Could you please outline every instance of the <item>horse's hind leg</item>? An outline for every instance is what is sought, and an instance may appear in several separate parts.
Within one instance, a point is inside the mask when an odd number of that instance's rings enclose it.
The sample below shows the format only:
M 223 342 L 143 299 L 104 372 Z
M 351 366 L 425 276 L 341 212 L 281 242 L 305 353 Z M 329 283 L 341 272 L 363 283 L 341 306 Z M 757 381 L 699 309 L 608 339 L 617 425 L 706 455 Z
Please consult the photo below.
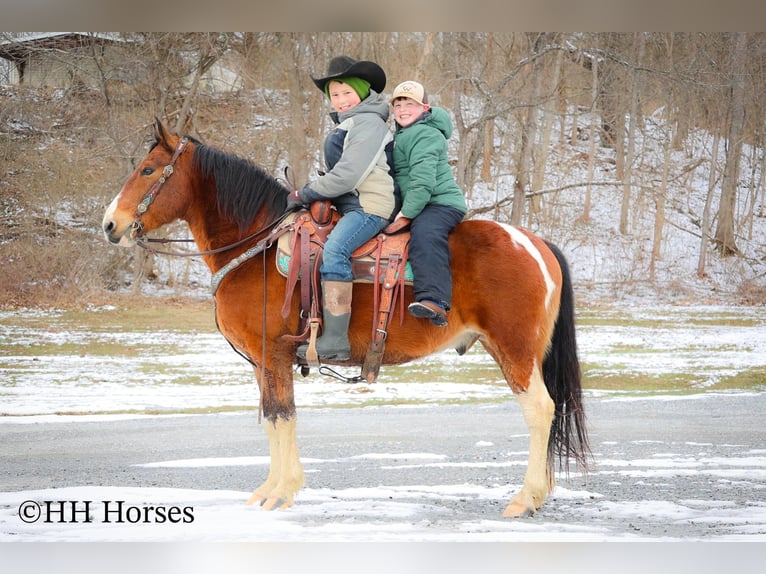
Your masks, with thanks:
M 265 380 L 261 382 L 260 371 L 255 368 L 261 391 L 261 402 L 264 414 L 266 431 L 269 443 L 270 461 L 269 473 L 265 482 L 255 490 L 247 501 L 247 505 L 258 503 L 265 509 L 286 508 L 293 505 L 295 495 L 303 485 L 303 469 L 298 454 L 296 427 L 297 418 L 293 401 L 292 389 L 288 392 L 278 393 L 277 377 L 269 370 L 265 370 Z M 280 393 L 283 397 L 276 397 Z
M 553 487 L 553 478 L 548 461 L 548 447 L 550 432 L 555 410 L 555 406 L 545 386 L 540 367 L 536 359 L 528 359 L 523 362 L 517 358 L 512 362 L 498 349 L 485 344 L 486 348 L 498 363 L 506 379 L 516 395 L 529 431 L 529 452 L 528 463 L 522 488 L 512 499 L 503 512 L 503 517 L 517 517 L 530 516 L 541 507 L 547 495 Z
M 554 485 L 548 462 L 548 447 L 555 406 L 545 386 L 539 366 L 534 362 L 528 388 L 516 395 L 529 431 L 529 455 L 527 469 L 521 491 L 516 494 L 503 512 L 504 517 L 517 517 L 531 515 L 542 506 L 543 502 Z

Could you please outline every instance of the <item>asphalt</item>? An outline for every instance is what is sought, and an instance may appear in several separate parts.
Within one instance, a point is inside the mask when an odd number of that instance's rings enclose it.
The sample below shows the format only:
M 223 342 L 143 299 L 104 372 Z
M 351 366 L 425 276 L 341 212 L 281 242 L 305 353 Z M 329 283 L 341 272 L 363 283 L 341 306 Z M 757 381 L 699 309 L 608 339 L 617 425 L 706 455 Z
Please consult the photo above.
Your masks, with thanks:
M 746 457 L 763 457 L 766 437 L 763 415 L 766 411 L 766 393 L 736 393 L 644 400 L 615 400 L 615 396 L 585 399 L 594 464 L 587 477 L 575 472 L 558 483 L 568 489 L 594 493 L 590 499 L 552 498 L 531 520 L 541 524 L 585 524 L 612 532 L 652 538 L 701 538 L 731 534 L 733 525 L 720 521 L 668 521 L 665 516 L 653 521 L 650 511 L 632 519 L 629 513 L 607 511 L 649 501 L 688 504 L 689 499 L 712 509 L 722 506 L 741 509 L 764 501 L 762 473 L 749 480 Z M 113 421 L 21 424 L 6 421 L 0 424 L 0 489 L 4 492 L 93 485 L 133 487 L 195 488 L 250 491 L 265 478 L 266 466 L 231 466 L 155 468 L 136 466 L 147 462 L 218 457 L 266 456 L 268 449 L 264 431 L 255 412 L 143 418 Z M 299 413 L 298 433 L 301 457 L 330 461 L 305 477 L 308 488 L 342 489 L 360 486 L 474 484 L 481 486 L 522 484 L 524 465 L 499 466 L 504 460 L 524 460 L 526 429 L 517 404 L 513 400 L 503 404 L 322 409 L 306 409 Z M 498 518 L 508 501 L 466 497 L 436 503 L 443 512 L 433 520 L 465 521 Z M 358 456 L 371 453 L 435 453 L 452 463 L 472 463 L 448 467 L 401 464 L 401 469 L 381 471 L 380 459 Z M 730 481 L 716 471 L 722 468 L 736 473 Z M 387 459 L 385 465 L 396 465 L 396 459 Z M 764 524 L 755 527 L 764 537 Z M 688 472 L 675 472 L 679 466 Z

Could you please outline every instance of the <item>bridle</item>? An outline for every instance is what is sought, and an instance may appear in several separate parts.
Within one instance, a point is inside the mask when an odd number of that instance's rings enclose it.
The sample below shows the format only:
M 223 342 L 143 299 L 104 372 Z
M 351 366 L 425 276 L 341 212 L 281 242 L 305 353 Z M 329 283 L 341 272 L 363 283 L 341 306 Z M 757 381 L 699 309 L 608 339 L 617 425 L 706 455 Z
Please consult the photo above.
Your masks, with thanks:
M 287 210 L 273 221 L 254 233 L 232 244 L 211 250 L 195 252 L 184 252 L 157 250 L 148 244 L 153 243 L 193 242 L 193 239 L 159 239 L 143 237 L 143 224 L 140 218 L 148 209 L 158 194 L 162 186 L 174 172 L 174 165 L 189 143 L 189 137 L 182 137 L 177 144 L 169 164 L 164 167 L 161 176 L 144 195 L 136 208 L 135 219 L 131 226 L 130 237 L 140 247 L 152 253 L 182 257 L 211 255 L 229 250 L 241 245 L 268 231 L 270 233 L 253 247 L 236 257 L 212 276 L 211 289 L 214 298 L 218 287 L 225 276 L 241 264 L 259 254 L 263 254 L 264 260 L 263 270 L 265 286 L 266 276 L 265 254 L 279 236 L 289 231 L 293 224 L 280 225 L 290 214 L 292 210 Z M 260 369 L 261 380 L 265 380 L 265 360 L 259 366 L 252 358 L 229 341 L 232 349 L 255 367 Z M 266 357 L 266 314 L 263 313 L 263 329 L 262 356 Z M 263 294 L 263 309 L 266 309 L 267 293 L 264 287 Z M 261 415 L 261 408 L 259 408 L 259 422 Z M 218 320 L 216 315 L 216 325 Z
M 174 172 L 174 166 L 178 158 L 186 150 L 190 138 L 186 137 L 180 138 L 169 163 L 163 168 L 161 176 L 148 190 L 137 205 L 135 219 L 131 225 L 130 238 L 140 247 L 154 254 L 182 257 L 190 257 L 210 255 L 227 251 L 247 243 L 259 235 L 271 230 L 292 212 L 287 211 L 261 229 L 234 243 L 218 248 L 204 251 L 188 252 L 163 250 L 154 248 L 149 244 L 156 243 L 160 244 L 179 243 L 185 242 L 190 243 L 195 241 L 191 239 L 148 238 L 143 236 L 143 225 L 141 217 L 149 208 L 159 193 L 162 186 Z M 270 245 L 262 246 L 266 250 Z
M 182 137 L 178 142 L 171 159 L 170 163 L 164 167 L 161 176 L 150 188 L 144 195 L 141 200 L 137 205 L 135 219 L 131 227 L 130 238 L 137 241 L 137 243 L 143 232 L 143 224 L 140 217 L 146 212 L 151 204 L 159 193 L 161 187 L 174 172 L 174 166 L 178 158 L 187 147 L 189 140 L 187 137 Z

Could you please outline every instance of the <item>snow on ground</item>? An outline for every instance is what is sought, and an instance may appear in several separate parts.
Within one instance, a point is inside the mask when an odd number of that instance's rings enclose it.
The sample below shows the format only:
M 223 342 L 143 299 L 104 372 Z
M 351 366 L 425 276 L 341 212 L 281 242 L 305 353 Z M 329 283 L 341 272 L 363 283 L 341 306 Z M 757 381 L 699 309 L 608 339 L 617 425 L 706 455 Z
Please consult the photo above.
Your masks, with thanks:
M 440 485 L 364 486 L 337 489 L 305 488 L 299 502 L 289 513 L 266 513 L 241 505 L 250 493 L 238 491 L 94 486 L 0 492 L 0 540 L 97 541 L 222 541 L 252 540 L 255 531 L 260 541 L 593 541 L 634 539 L 630 535 L 605 531 L 601 524 L 581 521 L 575 524 L 483 519 L 456 523 L 422 522 L 422 512 L 443 513 L 434 501 L 453 498 L 505 500 L 519 485 L 444 484 Z M 3 312 L 0 323 L 0 434 L 5 424 L 123 420 L 140 417 L 190 416 L 188 410 L 255 410 L 258 397 L 250 369 L 216 333 L 187 334 L 175 332 L 105 334 L 76 329 L 63 333 L 25 327 L 22 315 L 39 311 Z M 607 321 L 578 328 L 581 361 L 610 373 L 703 373 L 698 393 L 677 395 L 589 390 L 586 395 L 606 401 L 697 401 L 714 396 L 703 389 L 726 375 L 766 364 L 766 309 L 710 307 L 619 309 L 650 325 L 626 330 Z M 450 350 L 399 369 L 384 369 L 380 383 L 372 386 L 343 384 L 314 374 L 295 383 L 298 409 L 386 405 L 386 409 L 460 401 L 493 403 L 513 399 L 486 354 L 477 350 L 462 358 Z M 716 540 L 763 540 L 766 536 L 766 499 L 762 498 L 741 505 L 725 500 L 702 500 L 691 491 L 683 501 L 652 501 L 606 500 L 597 492 L 558 486 L 551 496 L 560 505 L 590 503 L 580 512 L 606 513 L 623 520 L 641 516 L 672 524 L 697 523 L 726 524 L 725 534 L 717 533 Z M 646 459 L 604 455 L 599 461 L 599 473 L 617 486 L 628 480 L 660 480 L 664 477 L 705 476 L 724 485 L 766 483 L 766 449 L 751 449 L 725 456 L 707 456 L 703 444 L 698 454 L 681 456 L 671 450 Z M 127 506 L 180 507 L 181 522 L 141 525 L 127 523 L 27 524 L 20 520 L 20 500 L 92 500 L 94 516 L 104 515 L 104 501 L 124 500 Z M 525 455 L 507 462 L 455 462 L 436 452 L 405 453 L 371 452 L 357 455 L 390 468 L 438 469 L 446 475 L 462 465 L 475 464 L 490 471 L 493 465 L 523 465 Z M 145 468 L 195 468 L 245 465 L 266 468 L 266 456 L 164 460 L 147 457 Z M 88 353 L 89 346 L 109 338 L 150 350 L 127 357 Z M 53 342 L 72 351 L 37 355 L 28 348 Z M 305 458 L 307 471 L 330 460 Z M 194 521 L 183 522 L 183 507 L 194 508 Z
M 608 499 L 591 489 L 574 489 L 557 486 L 546 504 L 559 509 L 546 511 L 547 518 L 531 520 L 504 520 L 499 514 L 484 518 L 468 517 L 461 520 L 458 512 L 445 504 L 468 500 L 478 506 L 484 501 L 506 500 L 520 485 L 449 484 L 449 463 L 433 453 L 388 454 L 421 470 L 433 465 L 445 465 L 445 484 L 377 485 L 336 488 L 303 488 L 297 504 L 287 512 L 266 512 L 243 505 L 250 492 L 178 488 L 85 485 L 51 489 L 0 492 L 0 542 L 52 541 L 249 542 L 496 542 L 581 542 L 671 540 L 766 541 L 766 500 L 703 499 L 691 491 L 685 500 L 654 500 Z M 614 472 L 615 483 L 629 485 L 629 477 L 647 481 L 705 473 L 722 483 L 736 484 L 763 483 L 766 476 L 766 457 L 758 451 L 739 459 L 657 460 L 603 460 L 604 473 Z M 244 459 L 198 459 L 158 461 L 141 466 L 181 468 L 217 467 L 223 472 L 228 466 L 245 465 L 267 467 L 267 457 L 248 457 Z M 42 501 L 77 501 L 78 514 L 66 513 L 66 519 L 39 520 Z M 659 537 L 625 531 L 618 524 L 641 523 L 665 524 L 674 534 Z M 710 526 L 710 535 L 679 535 L 687 525 Z M 572 507 L 577 509 L 571 522 L 554 518 Z M 319 459 L 302 459 L 307 468 L 332 462 Z M 370 453 L 370 457 L 386 456 L 381 453 Z
M 23 318 L 25 311 L 0 312 L 0 417 L 0 422 L 11 420 L 1 415 L 29 415 L 127 413 L 172 413 L 184 409 L 253 409 L 259 402 L 252 370 L 217 333 L 147 332 L 108 333 L 79 330 L 63 332 L 26 328 L 23 319 L 14 324 L 13 317 Z M 618 375 L 675 373 L 697 377 L 701 388 L 749 368 L 766 365 L 766 309 L 759 307 L 675 307 L 623 308 L 619 311 L 640 322 L 652 321 L 645 328 L 603 324 L 578 327 L 578 346 L 582 363 L 593 366 L 600 374 Z M 384 367 L 377 385 L 350 385 L 313 373 L 307 378 L 296 377 L 296 402 L 299 408 L 358 405 L 363 401 L 370 403 L 420 403 L 477 400 L 503 400 L 509 397 L 509 390 L 491 358 L 478 345 L 463 358 L 449 350 L 402 367 Z M 90 346 L 110 342 L 137 349 L 135 353 L 112 356 L 89 352 Z M 35 345 L 67 345 L 72 351 L 35 355 Z M 337 369 L 349 377 L 359 374 L 356 370 Z

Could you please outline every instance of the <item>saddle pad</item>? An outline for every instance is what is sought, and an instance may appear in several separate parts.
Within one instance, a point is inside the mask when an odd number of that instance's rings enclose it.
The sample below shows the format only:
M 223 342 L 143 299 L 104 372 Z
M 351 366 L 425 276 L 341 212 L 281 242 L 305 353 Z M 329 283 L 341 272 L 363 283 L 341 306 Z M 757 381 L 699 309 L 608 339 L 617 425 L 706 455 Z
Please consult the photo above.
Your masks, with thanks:
M 374 283 L 375 261 L 374 255 L 376 239 L 374 238 L 357 250 L 366 253 L 373 253 L 373 255 L 367 255 L 359 257 L 354 256 L 351 260 L 354 282 L 367 283 Z M 287 277 L 291 258 L 291 242 L 295 231 L 291 231 L 279 237 L 277 245 L 276 266 L 280 274 Z M 404 282 L 411 285 L 414 277 L 410 263 L 406 261 Z M 381 274 L 380 281 L 383 282 L 387 261 L 384 250 L 384 257 L 380 260 Z M 297 213 L 290 215 L 284 222 L 293 221 L 297 215 Z

